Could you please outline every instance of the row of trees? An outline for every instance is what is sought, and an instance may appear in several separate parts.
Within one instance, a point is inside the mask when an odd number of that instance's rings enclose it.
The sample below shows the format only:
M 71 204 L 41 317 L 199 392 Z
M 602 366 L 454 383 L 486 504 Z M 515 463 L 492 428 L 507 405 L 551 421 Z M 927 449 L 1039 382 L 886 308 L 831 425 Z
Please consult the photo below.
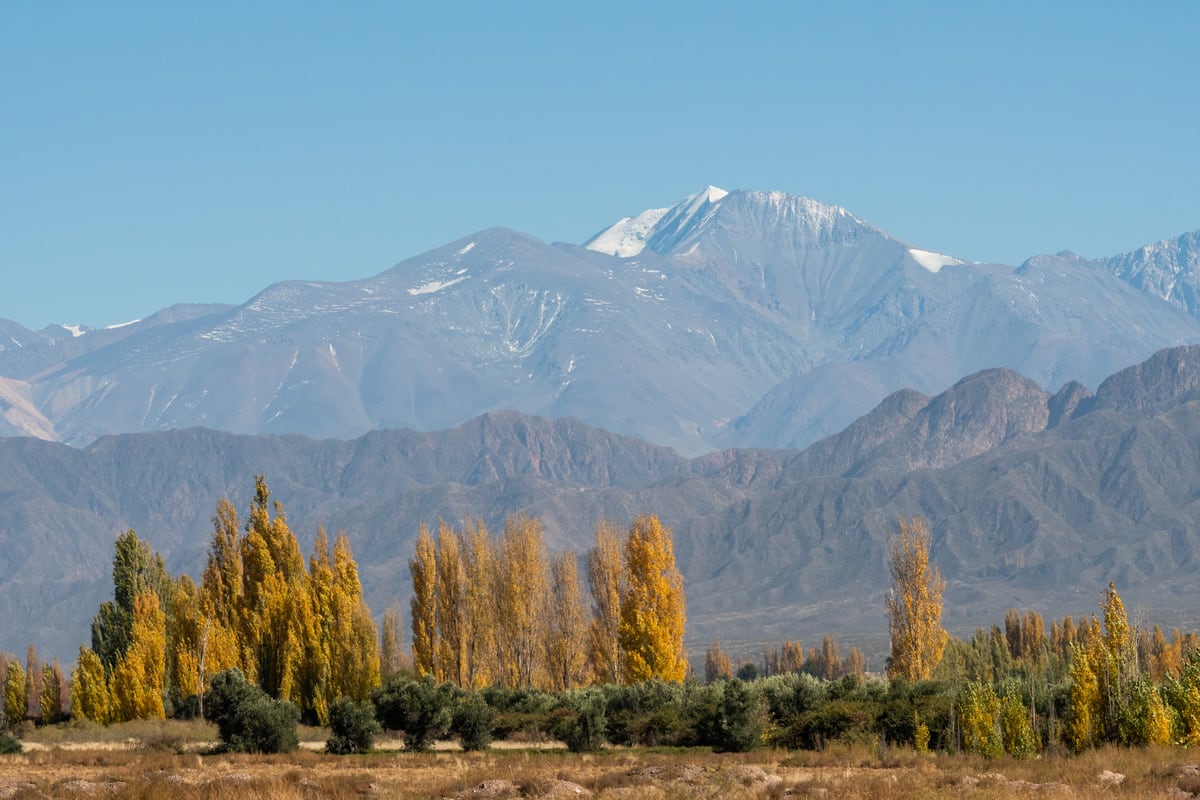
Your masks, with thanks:
M 344 696 L 363 701 L 380 681 L 376 629 L 369 609 L 363 601 L 357 566 L 346 536 L 339 534 L 331 546 L 325 531 L 320 531 L 307 567 L 280 504 L 272 502 L 266 482 L 260 475 L 244 529 L 228 500 L 218 504 L 206 567 L 199 586 L 187 574 L 173 580 L 157 554 L 131 530 L 117 539 L 113 567 L 114 599 L 101 605 L 92 625 L 91 647 L 82 646 L 70 688 L 73 713 L 101 723 L 164 716 L 169 706 L 181 711 L 193 703 L 200 706 L 214 676 L 235 667 L 270 697 L 295 703 L 308 718 L 325 723 L 331 701 Z
M 852 674 L 862 678 L 866 672 L 866 662 L 864 654 L 855 647 L 851 647 L 849 654 L 842 659 L 837 637 L 827 634 L 823 638 L 821 648 L 811 648 L 806 655 L 802 645 L 797 641 L 784 641 L 780 648 L 770 648 L 764 651 L 760 664 L 740 656 L 736 662 L 722 649 L 719 639 L 705 652 L 704 679 L 708 682 L 736 677 L 745 680 L 795 672 L 802 672 L 829 680 L 834 680 Z
M 675 567 L 672 532 L 653 516 L 638 517 L 622 536 L 613 524 L 602 521 L 595 529 L 595 544 L 586 555 L 586 581 L 591 603 L 585 602 L 577 555 L 567 550 L 550 557 L 540 522 L 518 514 L 507 519 L 500 537 L 493 537 L 480 520 L 469 520 L 458 531 L 441 521 L 436 537 L 422 525 L 410 565 L 413 586 L 412 611 L 413 661 L 417 674 L 469 689 L 493 685 L 561 691 L 591 684 L 636 682 L 653 678 L 680 682 L 688 671 L 684 652 L 685 600 L 682 577 Z

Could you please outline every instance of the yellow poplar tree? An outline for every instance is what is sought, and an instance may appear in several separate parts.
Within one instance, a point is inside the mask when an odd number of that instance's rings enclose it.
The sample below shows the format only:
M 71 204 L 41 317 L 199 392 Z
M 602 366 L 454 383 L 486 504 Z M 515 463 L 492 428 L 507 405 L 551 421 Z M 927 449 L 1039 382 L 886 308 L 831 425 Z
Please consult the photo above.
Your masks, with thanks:
M 423 522 L 419 528 L 414 557 L 409 563 L 413 589 L 411 604 L 413 661 L 419 678 L 431 674 L 438 682 L 444 679 L 436 660 L 438 647 L 437 640 L 437 607 L 436 548 L 428 528 Z
M 368 699 L 371 691 L 380 684 L 380 660 L 377 644 L 377 631 L 369 608 L 364 600 L 357 565 L 347 536 L 340 532 L 335 539 L 333 551 L 333 565 L 332 624 L 326 630 L 329 640 L 332 698 L 349 697 L 361 703 Z
M 499 675 L 496 641 L 496 618 L 498 558 L 495 545 L 482 521 L 468 518 L 460 535 L 460 548 L 466 580 L 465 602 L 468 631 L 465 641 L 466 654 L 465 658 L 466 670 L 464 688 L 479 688 L 493 684 Z
M 626 591 L 622 600 L 618 637 L 624 656 L 624 681 L 631 683 L 657 678 L 668 681 L 682 681 L 688 672 L 682 644 L 686 615 L 683 579 L 675 567 L 672 533 L 654 515 L 640 517 L 633 523 L 625 543 L 625 565 Z
M 56 723 L 65 716 L 65 701 L 69 700 L 69 695 L 65 689 L 62 671 L 56 658 L 53 663 L 44 666 L 41 677 L 40 710 L 40 718 L 43 725 Z
M 620 537 L 616 528 L 610 521 L 602 520 L 596 525 L 594 546 L 587 553 L 587 579 L 593 605 L 589 631 L 589 654 L 594 681 L 601 684 L 617 684 L 622 682 L 622 668 L 623 656 L 620 649 L 621 604 L 624 576 Z
M 942 594 L 946 586 L 939 570 L 930 563 L 930 535 L 927 521 L 916 516 L 911 521 L 900 519 L 898 536 L 889 542 L 889 554 L 892 588 L 885 601 L 890 624 L 891 654 L 887 667 L 888 675 L 914 681 L 928 679 L 940 661 L 947 641 L 947 632 L 941 627 Z
M 1102 730 L 1103 700 L 1097 675 L 1092 651 L 1078 643 L 1071 646 L 1072 652 L 1070 667 L 1071 682 L 1070 699 L 1071 714 L 1067 729 L 1069 739 L 1076 751 L 1080 751 L 1095 744 L 1099 740 Z
M 4 707 L 6 720 L 10 726 L 25 720 L 28 708 L 27 687 L 27 682 L 25 670 L 18 661 L 14 660 L 8 663 L 5 680 L 4 691 Z
M 544 672 L 543 648 L 548 586 L 546 549 L 541 524 L 538 520 L 524 515 L 513 515 L 506 520 L 501 543 L 500 574 L 497 589 L 497 641 L 501 671 L 500 678 L 505 686 L 512 688 L 538 686 Z
M 444 672 L 444 679 L 461 687 L 466 685 L 466 672 L 467 642 L 469 637 L 466 592 L 466 574 L 459 546 L 459 536 L 443 521 L 439 521 L 436 549 L 436 602 L 438 637 L 437 660 Z
M 585 615 L 576 554 L 565 550 L 551 560 L 550 604 L 547 622 L 546 659 L 550 690 L 559 692 L 582 686 L 587 682 L 587 663 L 585 649 L 587 622 Z
M 111 689 L 115 708 L 114 721 L 159 718 L 164 718 L 163 694 L 165 678 L 166 654 L 165 616 L 159 605 L 158 593 L 147 588 L 135 598 L 130 645 L 112 672 Z
M 257 476 L 255 493 L 246 527 L 246 535 L 240 541 L 243 570 L 243 609 L 241 637 L 248 671 L 252 670 L 260 687 L 272 697 L 302 704 L 299 688 L 299 675 L 312 626 L 308 613 L 308 577 L 297 541 L 287 524 L 282 506 L 276 501 L 272 504 L 264 476 Z
M 81 644 L 76 668 L 73 672 L 70 691 L 72 715 L 85 718 L 102 725 L 108 724 L 112 718 L 112 711 L 107 679 L 103 665 L 98 655 L 87 646 Z

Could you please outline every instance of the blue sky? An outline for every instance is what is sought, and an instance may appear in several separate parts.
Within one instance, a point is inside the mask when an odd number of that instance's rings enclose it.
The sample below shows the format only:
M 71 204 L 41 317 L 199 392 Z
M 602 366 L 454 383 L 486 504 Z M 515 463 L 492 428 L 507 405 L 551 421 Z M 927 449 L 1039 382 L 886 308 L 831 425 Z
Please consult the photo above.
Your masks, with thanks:
M 358 279 L 481 228 L 506 225 L 550 241 L 580 242 L 619 217 L 671 203 L 705 186 L 780 190 L 838 204 L 914 245 L 971 259 L 1017 263 L 1032 254 L 1070 249 L 1086 256 L 1106 256 L 1200 227 L 1200 52 L 1194 41 L 1200 3 L 455 3 L 11 2 L 0 5 L 0 315 L 35 329 L 56 321 L 100 326 L 136 319 L 175 302 L 241 302 L 278 279 Z

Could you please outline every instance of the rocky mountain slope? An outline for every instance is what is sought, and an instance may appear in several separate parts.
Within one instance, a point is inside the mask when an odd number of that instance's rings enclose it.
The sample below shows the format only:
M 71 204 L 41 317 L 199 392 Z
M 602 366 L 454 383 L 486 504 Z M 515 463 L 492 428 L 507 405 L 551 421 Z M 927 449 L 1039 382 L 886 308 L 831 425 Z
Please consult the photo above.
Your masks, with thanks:
M 1094 387 L 1105 375 L 1165 347 L 1200 341 L 1200 322 L 1181 298 L 1196 264 L 1189 237 L 1100 263 L 1064 255 L 1034 258 L 1019 267 L 976 264 L 909 245 L 836 206 L 777 192 L 731 191 L 709 187 L 668 208 L 647 210 L 605 229 L 583 247 L 545 243 L 509 230 L 485 230 L 406 261 L 372 278 L 342 283 L 290 282 L 271 286 L 239 307 L 177 307 L 130 325 L 102 330 L 56 327 L 36 334 L 0 321 L 0 434 L 26 434 L 82 446 L 109 434 L 202 426 L 238 433 L 291 433 L 347 439 L 377 428 L 444 429 L 490 411 L 508 409 L 549 417 L 568 416 L 696 455 L 722 446 L 799 447 L 839 430 L 899 388 L 938 393 L 966 373 L 1005 366 L 1052 390 L 1074 380 Z
M 512 413 L 489 414 L 444 432 L 380 431 L 347 441 L 288 436 L 245 436 L 200 429 L 106 437 L 82 450 L 29 438 L 0 440 L 0 649 L 20 651 L 28 642 L 69 661 L 99 601 L 107 595 L 112 539 L 130 526 L 165 554 L 171 571 L 200 573 L 216 501 L 225 495 L 245 510 L 256 473 L 264 473 L 306 549 L 319 525 L 346 530 L 358 556 L 368 600 L 379 614 L 390 600 L 408 598 L 407 563 L 419 523 L 478 516 L 496 530 L 510 511 L 526 511 L 542 518 L 552 548 L 586 549 L 596 520 L 605 516 L 625 523 L 638 513 L 656 512 L 675 530 L 677 559 L 687 579 L 690 648 L 697 654 L 715 637 L 747 653 L 783 637 L 812 641 L 828 630 L 878 655 L 885 644 L 886 539 L 899 516 L 926 515 L 933 526 L 935 559 L 948 580 L 946 621 L 957 634 L 999 621 L 1007 607 L 1035 607 L 1049 615 L 1089 613 L 1106 581 L 1115 580 L 1133 613 L 1148 621 L 1197 626 L 1195 589 L 1200 561 L 1200 346 L 1167 350 L 1109 377 L 1093 392 L 1073 384 L 1052 396 L 1010 369 L 974 373 L 935 397 L 902 389 L 840 433 L 802 450 L 726 450 L 687 460 L 666 449 L 565 419 L 553 422 Z

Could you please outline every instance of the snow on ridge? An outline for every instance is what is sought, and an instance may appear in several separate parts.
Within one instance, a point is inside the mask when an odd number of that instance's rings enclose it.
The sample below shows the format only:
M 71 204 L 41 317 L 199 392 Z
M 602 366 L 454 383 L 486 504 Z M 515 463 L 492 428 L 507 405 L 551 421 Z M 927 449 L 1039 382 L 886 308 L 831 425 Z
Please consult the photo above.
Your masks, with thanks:
M 142 321 L 141 318 L 133 320 L 127 322 L 119 323 L 106 326 L 105 330 L 114 330 L 130 326 Z
M 447 281 L 431 281 L 416 287 L 406 290 L 410 295 L 415 296 L 434 293 L 459 283 L 467 279 L 470 275 L 463 275 Z
M 475 242 L 470 242 L 462 248 L 457 251 L 457 255 L 464 255 L 471 251 L 471 250 L 475 248 L 476 244 Z
M 58 326 L 70 332 L 73 338 L 77 338 L 84 335 L 86 332 L 81 325 L 64 324 Z
M 945 266 L 955 266 L 964 264 L 965 262 L 954 257 L 934 252 L 911 248 L 907 251 L 914 261 L 929 272 L 936 274 Z
M 586 249 L 623 258 L 633 257 L 641 253 L 645 246 L 646 240 L 650 232 L 654 227 L 670 209 L 647 209 L 634 217 L 624 217 L 616 223 L 592 237 L 583 245 Z

